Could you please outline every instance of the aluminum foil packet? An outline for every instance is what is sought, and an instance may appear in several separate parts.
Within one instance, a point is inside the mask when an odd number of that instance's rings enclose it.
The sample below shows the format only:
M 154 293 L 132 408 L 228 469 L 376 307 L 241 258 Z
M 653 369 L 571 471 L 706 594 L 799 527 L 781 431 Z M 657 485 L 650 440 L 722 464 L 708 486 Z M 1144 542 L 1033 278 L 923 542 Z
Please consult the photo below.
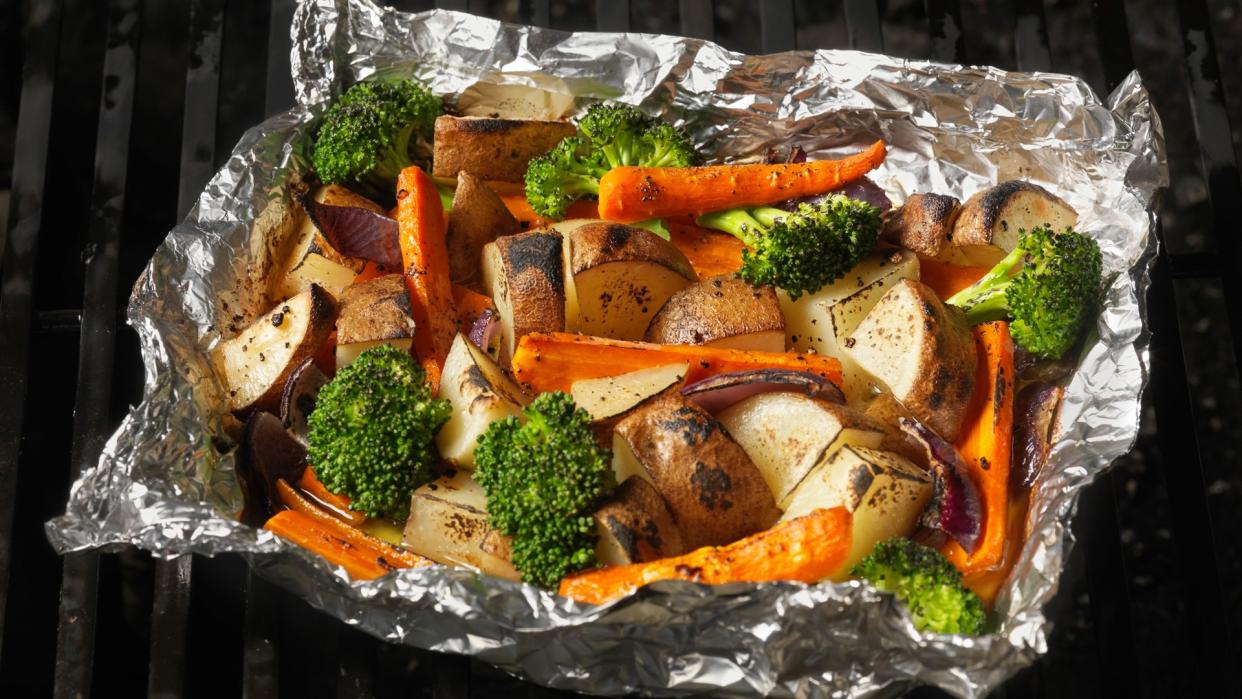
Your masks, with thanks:
M 403 15 L 359 0 L 306 0 L 298 6 L 291 31 L 296 107 L 249 130 L 188 215 L 169 235 L 134 288 L 128 319 L 141 338 L 146 368 L 145 397 L 109 441 L 98 463 L 73 486 L 66 513 L 46 526 L 58 552 L 134 545 L 158 555 L 241 553 L 262 574 L 334 615 L 381 638 L 434 650 L 470 654 L 546 686 L 607 694 L 641 693 L 859 697 L 896 695 L 918 683 L 933 684 L 962 697 L 981 697 L 1045 651 L 1048 623 L 1040 610 L 1053 594 L 1071 541 L 1069 526 L 1079 492 L 1133 445 L 1138 429 L 1141 395 L 1149 365 L 1143 303 L 1152 256 L 1155 197 L 1168 180 L 1160 122 L 1136 73 L 1102 102 L 1080 78 L 913 61 L 850 51 L 807 51 L 758 56 L 736 54 L 709 42 L 661 35 L 569 33 L 511 25 L 445 10 Z M 296 218 L 287 185 L 307 170 L 307 140 L 329 100 L 349 84 L 377 73 L 417 76 L 464 113 L 560 117 L 600 98 L 633 104 L 683 125 L 711 157 L 738 159 L 797 143 L 813 158 L 837 157 L 881 137 L 890 145 L 890 157 L 872 177 L 898 203 L 917 190 L 967 196 L 998 181 L 1019 178 L 1036 182 L 1066 199 L 1080 214 L 1079 228 L 1100 240 L 1108 279 L 1104 306 L 1067 389 L 1057 446 L 1035 490 L 1021 559 L 998 601 L 999 631 L 979 639 L 919 633 L 898 603 L 858 583 L 697 585 L 684 582 L 657 583 L 603 608 L 581 605 L 531 587 L 448 567 L 407 570 L 371 582 L 355 582 L 317 556 L 235 520 L 242 504 L 223 418 L 225 401 L 207 351 L 269 308 L 266 277 L 278 239 Z

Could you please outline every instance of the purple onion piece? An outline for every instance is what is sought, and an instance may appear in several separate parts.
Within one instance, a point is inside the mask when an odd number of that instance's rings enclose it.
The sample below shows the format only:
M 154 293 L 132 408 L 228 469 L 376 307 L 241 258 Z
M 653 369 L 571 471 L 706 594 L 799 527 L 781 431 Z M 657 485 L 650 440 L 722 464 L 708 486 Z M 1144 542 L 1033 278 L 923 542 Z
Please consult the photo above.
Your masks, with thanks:
M 814 203 L 831 196 L 839 194 L 858 200 L 864 201 L 878 208 L 882 213 L 892 208 L 892 204 L 883 189 L 866 177 L 862 177 L 848 184 L 837 190 L 823 194 L 787 200 L 773 205 L 776 208 L 788 211 L 795 211 L 801 203 Z
M 795 392 L 830 402 L 844 403 L 844 395 L 836 385 L 820 376 L 809 372 L 781 369 L 758 369 L 717 374 L 703 379 L 683 388 L 681 394 L 712 415 L 754 395 L 771 392 Z
M 799 146 L 795 145 L 786 150 L 770 146 L 766 151 L 764 157 L 763 162 L 767 164 L 790 164 L 803 163 L 807 161 L 806 152 Z
M 347 256 L 374 261 L 387 270 L 392 271 L 401 270 L 403 265 L 398 233 L 398 224 L 396 220 L 361 207 L 325 205 L 314 201 L 309 195 L 303 198 L 303 205 L 312 222 L 337 251 Z
M 468 339 L 474 344 L 485 352 L 490 352 L 492 342 L 499 326 L 499 318 L 492 308 L 487 308 L 475 320 L 468 333 Z
M 279 417 L 267 412 L 256 412 L 249 417 L 245 425 L 242 441 L 237 454 L 237 470 L 245 504 L 241 518 L 244 523 L 260 526 L 277 511 L 279 500 L 276 481 L 282 479 L 289 483 L 297 483 L 306 468 L 306 447 L 289 434 Z
M 970 477 L 966 463 L 954 447 L 929 428 L 917 420 L 903 417 L 899 421 L 901 429 L 921 444 L 927 453 L 933 477 L 933 495 L 919 520 L 922 525 L 945 533 L 960 545 L 970 555 L 978 548 L 982 531 L 983 510 L 978 490 Z

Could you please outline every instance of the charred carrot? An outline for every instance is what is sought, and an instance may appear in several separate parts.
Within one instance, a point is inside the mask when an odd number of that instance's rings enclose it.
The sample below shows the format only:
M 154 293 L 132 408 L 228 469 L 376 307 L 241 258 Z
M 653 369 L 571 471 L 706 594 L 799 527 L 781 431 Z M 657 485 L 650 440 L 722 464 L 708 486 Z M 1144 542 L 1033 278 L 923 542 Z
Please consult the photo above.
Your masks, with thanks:
M 993 569 L 967 575 L 963 579 L 963 583 L 980 597 L 986 607 L 991 609 L 1002 585 L 1009 577 L 1016 563 L 1025 539 L 1025 527 L 1030 491 L 1024 491 L 1010 499 L 1007 510 L 1008 528 L 1006 535 L 1003 558 L 1000 564 Z
M 747 247 L 737 238 L 728 234 L 699 227 L 688 221 L 669 220 L 667 224 L 670 230 L 671 241 L 686 257 L 696 273 L 701 279 L 724 274 L 732 274 L 740 268 L 742 263 L 742 252 Z
M 371 553 L 382 558 L 392 568 L 416 567 L 430 564 L 430 560 L 416 554 L 409 552 L 370 536 L 338 519 L 313 503 L 282 479 L 278 479 L 276 485 L 279 498 L 286 507 L 309 518 L 341 540 L 346 542 L 357 550 L 367 553 L 369 558 Z
M 778 368 L 812 372 L 838 384 L 841 380 L 841 365 L 837 359 L 826 355 L 751 351 L 691 345 L 664 345 L 620 340 L 568 333 L 531 333 L 521 338 L 511 363 L 515 379 L 533 393 L 553 391 L 568 391 L 577 380 L 619 375 L 640 369 L 688 361 L 690 366 L 686 380 L 692 382 L 717 374 L 751 369 Z
M 452 295 L 457 314 L 457 323 L 458 331 L 462 333 L 468 333 L 476 320 L 486 311 L 495 307 L 490 297 L 478 293 L 466 287 L 455 284 L 452 287 Z
M 366 515 L 355 511 L 350 508 L 350 499 L 346 496 L 330 492 L 318 479 L 313 470 L 313 466 L 307 466 L 297 484 L 304 494 L 323 508 L 343 521 L 353 526 L 358 526 L 367 520 Z
M 946 299 L 978 282 L 991 268 L 958 265 L 927 259 L 920 259 L 920 281 L 928 286 L 942 299 Z
M 397 207 L 400 243 L 413 316 L 416 326 L 414 341 L 415 354 L 426 371 L 429 384 L 437 390 L 442 367 L 457 329 L 456 313 L 453 307 L 446 243 L 446 222 L 438 191 L 432 179 L 418 167 L 413 166 L 402 170 L 397 183 Z
M 554 223 L 554 220 L 544 218 L 537 214 L 530 205 L 524 193 L 511 193 L 509 194 L 500 194 L 500 198 L 512 215 L 529 230 L 533 230 L 547 227 Z M 597 202 L 586 200 L 580 200 L 571 205 L 566 213 L 565 219 L 592 218 L 599 218 Z
M 769 204 L 789 199 L 827 193 L 861 177 L 881 164 L 887 154 L 884 141 L 877 141 L 863 152 L 840 159 L 795 163 L 772 164 L 758 163 L 674 168 L 618 167 L 609 171 L 601 178 L 599 188 L 599 213 L 601 218 L 612 221 L 630 222 Z
M 965 575 L 995 569 L 1003 560 L 1008 525 L 1009 477 L 1013 430 L 1013 386 L 1015 379 L 1013 347 L 1006 321 L 979 324 L 973 328 L 978 356 L 975 392 L 968 407 L 962 435 L 955 446 L 965 461 L 982 500 L 984 514 L 982 531 L 977 549 L 969 555 L 955 542 L 947 542 L 941 549 Z
M 587 603 L 602 604 L 623 596 L 642 586 L 656 581 L 677 579 L 712 584 L 735 582 L 798 581 L 812 584 L 832 575 L 845 562 L 851 546 L 851 516 L 844 507 L 818 510 L 725 546 L 701 548 L 684 555 L 649 562 L 603 568 L 570 576 L 560 581 L 559 594 Z
M 396 569 L 376 552 L 359 549 L 340 535 L 334 528 L 326 526 L 317 520 L 298 511 L 286 510 L 276 514 L 264 524 L 264 528 L 287 540 L 321 556 L 333 564 L 344 567 L 351 578 L 365 580 L 378 578 Z

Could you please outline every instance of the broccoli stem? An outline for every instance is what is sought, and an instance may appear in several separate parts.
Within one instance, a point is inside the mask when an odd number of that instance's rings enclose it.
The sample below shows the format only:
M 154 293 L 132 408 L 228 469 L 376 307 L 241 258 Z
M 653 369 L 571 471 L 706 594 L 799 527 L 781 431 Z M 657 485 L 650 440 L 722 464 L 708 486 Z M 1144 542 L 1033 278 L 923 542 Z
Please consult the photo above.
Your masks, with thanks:
M 755 247 L 757 236 L 769 227 L 752 215 L 750 211 L 743 209 L 731 209 L 723 211 L 704 214 L 698 217 L 696 222 L 700 226 L 714 229 L 731 234 L 750 247 Z
M 1012 251 L 977 282 L 973 285 L 960 291 L 947 299 L 946 303 L 966 309 L 970 311 L 976 305 L 989 301 L 991 297 L 1000 297 L 1000 303 L 1004 303 L 1004 287 L 1018 270 L 1025 256 L 1025 251 L 1019 246 Z M 990 319 L 994 320 L 1004 315 Z

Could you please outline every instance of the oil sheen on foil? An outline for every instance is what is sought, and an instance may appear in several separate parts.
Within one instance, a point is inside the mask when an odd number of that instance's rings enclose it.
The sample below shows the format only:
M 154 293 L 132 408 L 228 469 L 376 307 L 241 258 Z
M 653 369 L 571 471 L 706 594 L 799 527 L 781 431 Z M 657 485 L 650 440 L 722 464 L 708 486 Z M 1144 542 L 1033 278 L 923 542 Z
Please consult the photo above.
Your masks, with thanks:
M 341 619 L 394 642 L 475 656 L 544 685 L 607 694 L 642 693 L 860 697 L 895 695 L 917 683 L 935 684 L 961 697 L 981 697 L 1045 650 L 1048 627 L 1040 609 L 1053 595 L 1071 541 L 1068 526 L 1079 492 L 1134 443 L 1149 359 L 1143 316 L 1156 196 L 1168 179 L 1160 122 L 1136 73 L 1103 101 L 1076 77 L 937 64 L 848 51 L 796 52 L 763 56 L 740 55 L 703 41 L 659 35 L 568 33 L 510 25 L 447 11 L 402 15 L 359 0 L 317 0 L 300 3 L 291 28 L 297 107 L 249 130 L 188 215 L 167 237 L 134 287 L 128 319 L 141 338 L 146 368 L 145 396 L 108 443 L 98 465 L 75 483 L 65 514 L 46 526 L 51 543 L 61 552 L 131 544 L 161 556 L 239 552 L 265 576 Z M 345 86 L 378 72 L 417 76 L 465 113 L 559 117 L 601 98 L 634 104 L 682 124 L 711 155 L 736 159 L 760 154 L 771 146 L 799 144 L 813 159 L 840 156 L 881 137 L 891 146 L 888 161 L 872 176 L 897 203 L 916 190 L 967 196 L 999 180 L 1022 178 L 1048 187 L 1078 209 L 1080 227 L 1101 243 L 1108 282 L 1104 306 L 1068 388 L 1061 414 L 1061 437 L 1035 491 L 1026 546 L 997 607 L 1002 620 L 998 633 L 975 639 L 918 633 L 898 604 L 857 584 L 737 584 L 709 587 L 680 582 L 657 583 L 606 607 L 586 607 L 530 587 L 447 567 L 409 570 L 357 584 L 315 555 L 234 520 L 241 503 L 223 417 L 224 401 L 207 352 L 213 344 L 265 311 L 265 274 L 275 254 L 272 241 L 294 221 L 286 184 L 306 171 L 305 143 L 327 101 Z

